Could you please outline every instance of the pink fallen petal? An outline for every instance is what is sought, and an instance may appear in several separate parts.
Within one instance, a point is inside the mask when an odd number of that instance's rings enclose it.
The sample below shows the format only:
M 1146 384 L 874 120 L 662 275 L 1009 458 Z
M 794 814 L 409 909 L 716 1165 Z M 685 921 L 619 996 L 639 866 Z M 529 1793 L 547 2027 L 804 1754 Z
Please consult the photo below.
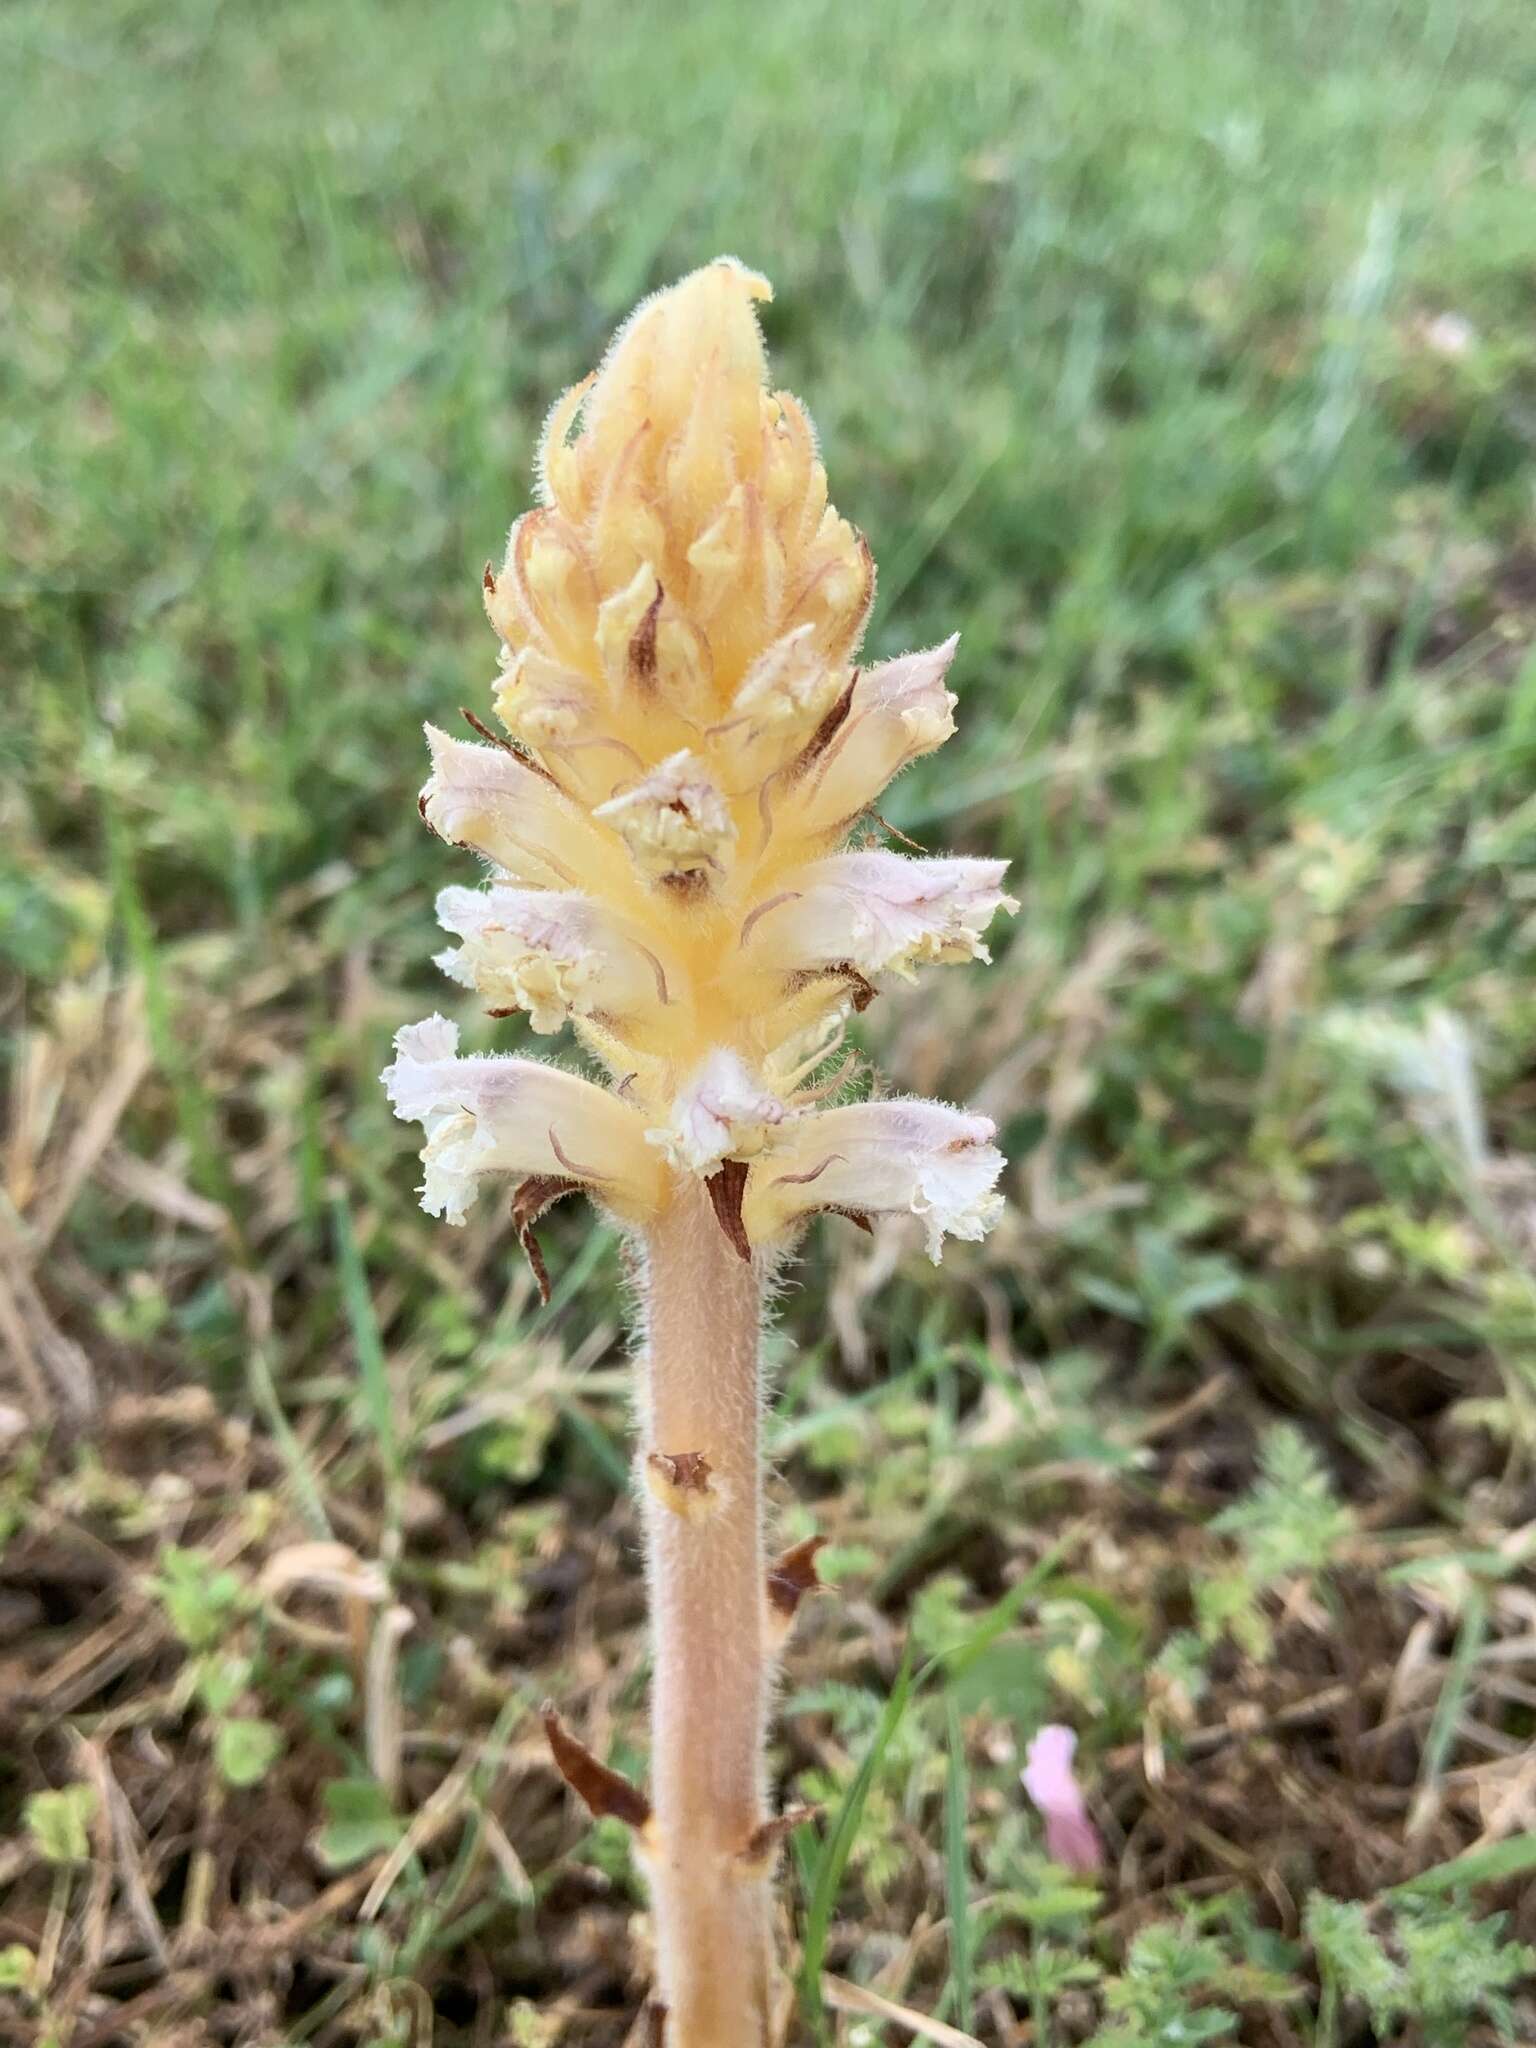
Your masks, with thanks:
M 1102 1844 L 1072 1769 L 1077 1740 L 1074 1730 L 1057 1723 L 1043 1726 L 1028 1746 L 1021 1783 L 1044 1819 L 1047 1851 L 1052 1860 L 1070 1869 L 1086 1873 L 1100 1869 L 1105 1859 Z

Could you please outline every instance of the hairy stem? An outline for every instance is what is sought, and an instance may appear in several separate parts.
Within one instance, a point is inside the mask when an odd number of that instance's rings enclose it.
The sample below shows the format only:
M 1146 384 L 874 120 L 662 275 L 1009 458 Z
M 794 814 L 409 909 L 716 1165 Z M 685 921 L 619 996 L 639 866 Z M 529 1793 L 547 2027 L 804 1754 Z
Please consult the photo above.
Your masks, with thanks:
M 724 1236 L 702 1185 L 684 1185 L 648 1233 L 648 1308 L 642 1458 L 654 1652 L 651 1881 L 666 2048 L 766 2048 L 770 2038 L 771 1902 L 767 1869 L 746 1850 L 764 1815 L 763 1755 L 769 1674 L 759 1446 L 761 1281 Z

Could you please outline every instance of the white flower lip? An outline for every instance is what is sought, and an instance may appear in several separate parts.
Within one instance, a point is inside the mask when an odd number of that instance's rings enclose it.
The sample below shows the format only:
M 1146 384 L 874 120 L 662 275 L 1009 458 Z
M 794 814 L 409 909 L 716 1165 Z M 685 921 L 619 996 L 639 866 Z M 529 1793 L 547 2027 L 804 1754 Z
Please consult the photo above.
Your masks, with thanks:
M 707 1176 L 728 1157 L 748 1158 L 761 1151 L 768 1129 L 781 1123 L 787 1114 L 783 1102 L 756 1082 L 737 1053 L 726 1048 L 715 1048 L 678 1091 L 668 1124 L 648 1130 L 645 1137 L 676 1170 Z
M 439 924 L 464 943 L 436 956 L 436 964 L 453 980 L 478 992 L 496 1009 L 525 1008 L 536 1031 L 555 1032 L 572 1016 L 585 1016 L 599 1010 L 627 1016 L 665 1004 L 670 998 L 667 977 L 654 955 L 623 937 L 603 908 L 578 892 L 522 890 L 497 883 L 481 891 L 457 886 L 440 891 L 436 905 Z
M 434 771 L 422 792 L 419 806 L 427 823 L 444 838 L 482 854 L 515 880 L 543 888 L 568 884 L 572 868 L 595 837 L 585 819 L 555 785 L 508 748 L 460 741 L 428 724 L 426 730 Z
M 929 1257 L 938 1264 L 945 1235 L 973 1241 L 981 1239 L 1001 1214 L 1002 1198 L 994 1189 L 1004 1165 L 992 1121 L 934 1101 L 909 1099 L 852 1105 L 798 1115 L 778 1132 L 769 1152 L 754 1164 L 742 1212 L 753 1242 L 767 1241 L 796 1218 L 823 1209 L 876 1213 L 913 1213 L 924 1220 Z
M 642 871 L 656 879 L 720 867 L 737 833 L 722 795 L 704 767 L 688 749 L 670 755 L 640 781 L 596 807 L 592 815 L 613 825 Z
M 547 1175 L 590 1183 L 591 1191 L 622 1214 L 644 1215 L 656 1199 L 659 1173 L 638 1113 L 606 1091 L 557 1067 L 517 1057 L 457 1056 L 458 1028 L 438 1014 L 395 1034 L 396 1061 L 380 1076 L 398 1118 L 422 1123 L 428 1140 L 421 1155 L 426 1172 L 421 1202 L 428 1213 L 461 1225 L 482 1179 L 488 1174 Z
M 752 957 L 790 970 L 849 964 L 868 976 L 888 972 L 909 977 L 919 965 L 990 958 L 981 936 L 995 911 L 1018 907 L 1000 888 L 1007 862 L 972 858 L 910 858 L 884 849 L 843 854 L 809 864 L 788 879 L 782 895 L 761 908 L 743 928 L 743 943 L 752 949 Z

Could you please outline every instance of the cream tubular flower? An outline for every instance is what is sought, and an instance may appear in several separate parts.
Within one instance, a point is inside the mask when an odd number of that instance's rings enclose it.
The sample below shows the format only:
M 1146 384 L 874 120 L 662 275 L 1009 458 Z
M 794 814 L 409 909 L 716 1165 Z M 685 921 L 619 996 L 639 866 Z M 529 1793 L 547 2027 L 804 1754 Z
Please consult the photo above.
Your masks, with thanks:
M 1005 861 L 958 858 L 911 858 L 883 850 L 844 853 L 808 865 L 790 880 L 783 894 L 764 905 L 745 941 L 754 965 L 770 961 L 787 971 L 849 963 L 867 977 L 889 972 L 908 978 L 922 965 L 991 958 L 981 937 L 995 912 L 1018 907 L 1001 889 Z
M 722 871 L 737 831 L 720 791 L 697 758 L 684 748 L 665 759 L 648 775 L 596 807 L 593 816 L 613 825 L 642 873 L 655 880 L 681 883 L 700 870 Z
M 638 1115 L 609 1093 L 554 1066 L 512 1057 L 457 1057 L 458 1028 L 438 1014 L 395 1034 L 396 1060 L 382 1078 L 397 1117 L 422 1124 L 425 1130 L 423 1208 L 460 1226 L 483 1178 L 492 1174 L 565 1180 L 581 1184 L 621 1216 L 642 1217 L 656 1204 L 660 1178 Z
M 535 1031 L 556 1032 L 572 1017 L 602 1012 L 624 1016 L 655 1012 L 673 1000 L 663 964 L 650 950 L 625 935 L 599 905 L 577 892 L 519 889 L 497 883 L 484 891 L 452 886 L 439 893 L 436 906 L 439 924 L 463 943 L 436 956 L 436 963 L 451 979 L 485 997 L 493 1015 L 525 1009 Z
M 850 693 L 846 713 L 819 756 L 808 767 L 804 786 L 798 793 L 796 821 L 805 832 L 846 833 L 901 769 L 942 745 L 954 733 L 954 697 L 944 684 L 958 644 L 957 634 L 936 648 L 900 657 L 860 673 Z
M 484 855 L 507 876 L 530 885 L 548 887 L 565 882 L 592 855 L 594 835 L 587 821 L 551 779 L 508 748 L 462 742 L 428 725 L 426 730 L 434 772 L 420 794 L 419 807 L 424 821 L 444 839 Z
M 945 1235 L 976 1241 L 993 1225 L 1003 1203 L 995 1188 L 1006 1161 L 992 1142 L 996 1134 L 992 1121 L 932 1101 L 902 1100 L 859 1104 L 804 1114 L 784 1128 L 767 1156 L 752 1167 L 743 1204 L 743 1218 L 752 1241 L 770 1241 L 792 1221 L 821 1210 L 859 1215 L 912 1213 L 923 1220 L 929 1257 L 939 1264 Z
M 562 666 L 532 646 L 509 658 L 507 667 L 496 682 L 495 710 L 510 734 L 527 745 L 537 747 L 569 739 L 591 729 L 599 698 L 591 682 L 578 672 Z
M 673 1114 L 665 1125 L 647 1132 L 647 1140 L 658 1148 L 674 1168 L 700 1176 L 712 1174 L 726 1158 L 744 1160 L 760 1152 L 769 1129 L 782 1123 L 786 1113 L 783 1101 L 757 1083 L 737 1053 L 718 1047 L 678 1091 Z

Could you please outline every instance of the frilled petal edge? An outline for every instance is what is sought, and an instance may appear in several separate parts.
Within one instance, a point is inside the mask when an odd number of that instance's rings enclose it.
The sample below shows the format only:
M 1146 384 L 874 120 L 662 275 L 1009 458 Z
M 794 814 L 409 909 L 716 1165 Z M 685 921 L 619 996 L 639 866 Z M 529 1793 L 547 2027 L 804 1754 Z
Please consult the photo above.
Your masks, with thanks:
M 938 1102 L 910 1099 L 853 1105 L 798 1115 L 775 1134 L 767 1151 L 753 1166 L 743 1204 L 744 1222 L 754 1244 L 767 1243 L 806 1214 L 828 1209 L 862 1214 L 910 1212 L 923 1220 L 929 1256 L 938 1264 L 945 1236 L 978 1241 L 996 1221 L 1003 1203 L 995 1187 L 1005 1164 L 990 1120 Z
M 622 1217 L 641 1222 L 656 1210 L 661 1196 L 661 1169 L 637 1112 L 604 1090 L 557 1067 L 517 1057 L 457 1056 L 458 1028 L 438 1014 L 396 1033 L 394 1063 L 380 1076 L 397 1117 L 421 1123 L 424 1129 L 422 1205 L 431 1214 L 461 1225 L 482 1181 L 491 1175 L 559 1177 L 579 1183 Z

